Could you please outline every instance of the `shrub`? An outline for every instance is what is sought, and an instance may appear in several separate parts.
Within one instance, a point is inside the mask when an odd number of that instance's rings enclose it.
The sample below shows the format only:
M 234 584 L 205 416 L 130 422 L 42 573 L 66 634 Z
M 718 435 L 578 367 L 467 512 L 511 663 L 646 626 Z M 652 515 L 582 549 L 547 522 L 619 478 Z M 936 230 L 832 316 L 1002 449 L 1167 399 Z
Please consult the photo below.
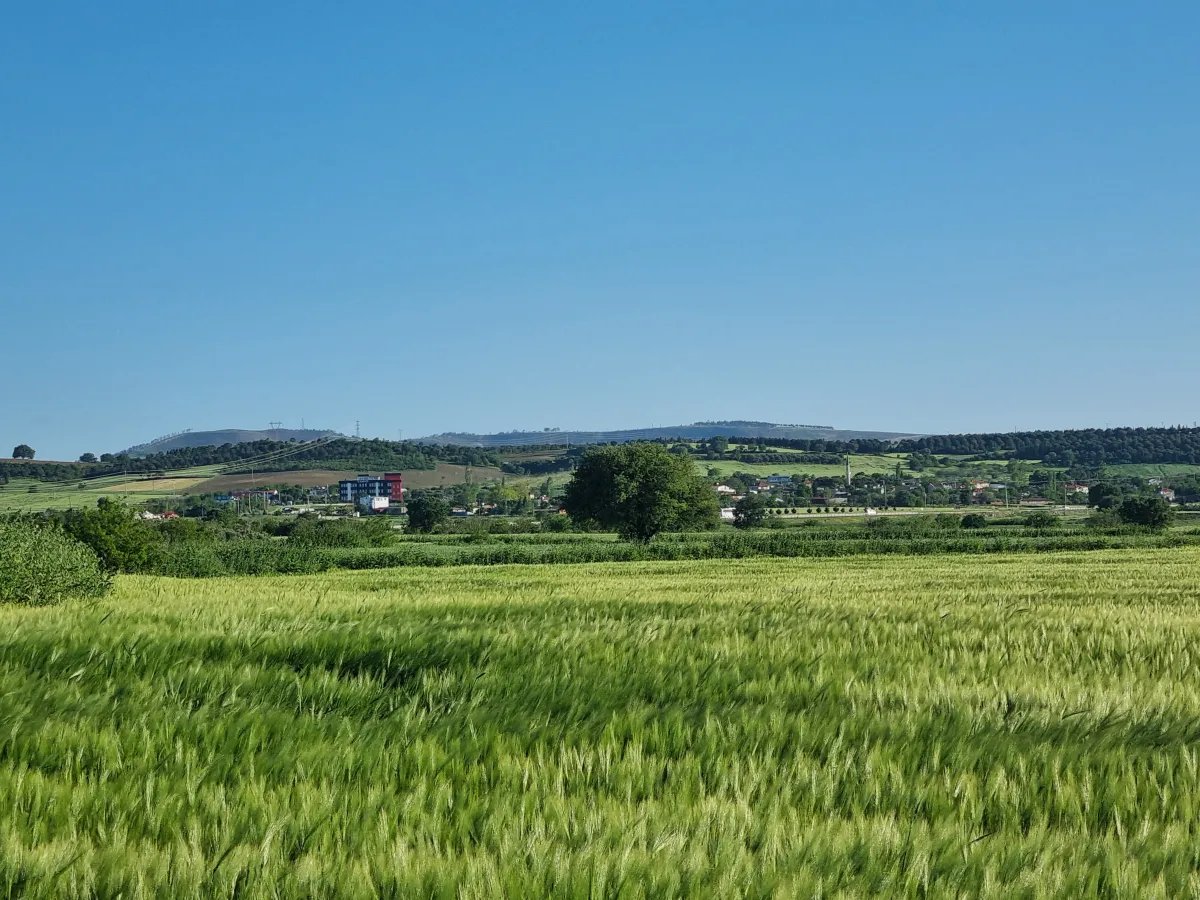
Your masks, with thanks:
M 101 596 L 109 589 L 110 583 L 94 551 L 55 527 L 26 521 L 0 523 L 0 602 L 46 605 L 68 599 Z
M 556 513 L 545 516 L 541 521 L 543 530 L 550 533 L 565 533 L 571 531 L 572 524 L 570 518 L 566 515 Z
M 1054 528 L 1060 526 L 1060 521 L 1058 517 L 1046 511 L 1038 511 L 1028 514 L 1024 519 L 1024 526 L 1043 529 L 1048 528 Z
M 163 539 L 158 530 L 135 517 L 133 511 L 118 502 L 103 498 L 98 501 L 96 510 L 68 510 L 63 519 L 63 526 L 66 533 L 89 546 L 99 558 L 102 565 L 108 572 L 136 573 L 155 570 L 162 551 Z
M 394 533 L 389 522 L 383 516 L 364 519 L 326 520 L 304 519 L 297 520 L 290 533 L 289 541 L 298 546 L 346 548 L 386 546 L 394 542 Z
M 964 529 L 979 529 L 987 527 L 988 523 L 987 518 L 981 514 L 975 513 L 964 515 L 961 521 L 961 527 Z

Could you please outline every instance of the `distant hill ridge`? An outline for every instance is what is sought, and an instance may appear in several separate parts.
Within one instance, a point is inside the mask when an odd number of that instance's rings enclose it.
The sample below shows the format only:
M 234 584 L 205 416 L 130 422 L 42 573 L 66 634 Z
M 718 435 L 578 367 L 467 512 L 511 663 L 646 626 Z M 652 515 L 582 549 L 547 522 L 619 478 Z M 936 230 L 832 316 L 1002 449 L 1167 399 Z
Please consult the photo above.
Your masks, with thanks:
M 742 420 L 697 422 L 696 424 L 610 431 L 579 431 L 569 430 L 517 431 L 489 434 L 450 432 L 418 438 L 423 443 L 454 444 L 484 447 L 527 446 L 547 444 L 576 444 L 615 443 L 672 438 L 698 440 L 720 436 L 806 440 L 853 440 L 857 439 L 900 440 L 921 437 L 918 433 L 899 433 L 876 431 L 847 430 L 821 425 L 792 425 Z
M 289 429 L 282 428 L 266 430 L 229 429 L 205 431 L 185 431 L 131 447 L 121 452 L 137 458 L 181 449 L 245 443 L 267 440 L 284 442 L 294 440 L 301 442 L 313 441 L 325 437 L 343 437 L 338 432 L 324 429 Z

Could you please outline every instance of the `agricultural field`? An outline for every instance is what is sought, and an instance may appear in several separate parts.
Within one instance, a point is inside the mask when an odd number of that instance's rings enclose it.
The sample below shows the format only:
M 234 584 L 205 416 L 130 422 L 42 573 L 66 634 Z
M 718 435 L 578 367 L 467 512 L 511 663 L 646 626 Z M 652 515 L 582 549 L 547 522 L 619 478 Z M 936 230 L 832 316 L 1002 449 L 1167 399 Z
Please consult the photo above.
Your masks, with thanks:
M 292 484 L 307 487 L 335 485 L 341 480 L 354 477 L 357 473 L 345 470 L 314 469 L 310 470 L 270 471 L 251 474 L 221 475 L 199 483 L 191 487 L 186 493 L 223 493 L 236 490 L 250 490 L 272 484 Z M 463 483 L 466 478 L 466 467 L 448 464 L 439 464 L 432 470 L 404 469 L 403 473 L 405 486 L 411 488 L 424 488 L 446 486 Z M 472 480 L 477 483 L 499 479 L 503 474 L 498 468 L 484 467 L 471 467 Z M 372 474 L 383 474 L 378 471 Z
M 1167 477 L 1183 475 L 1200 475 L 1200 465 L 1180 464 L 1123 464 L 1106 467 L 1109 472 L 1120 475 L 1149 478 L 1156 477 Z
M 711 468 L 715 468 L 724 476 L 737 472 L 744 472 L 757 475 L 764 478 L 772 474 L 806 474 L 816 476 L 845 476 L 845 465 L 806 463 L 804 453 L 796 453 L 796 462 L 762 464 L 741 462 L 734 460 L 708 460 L 700 459 L 696 461 L 697 473 L 704 475 Z M 907 458 L 899 455 L 850 455 L 851 473 L 894 473 L 897 462 L 902 463 L 902 470 L 906 475 L 911 474 L 907 467 Z
M 180 470 L 162 478 L 140 475 L 120 475 L 68 482 L 42 482 L 31 480 L 14 479 L 6 485 L 0 485 L 0 511 L 31 511 L 91 507 L 101 498 L 124 499 L 134 502 L 177 496 L 208 479 L 220 467 L 210 466 Z
M 182 580 L 124 576 L 102 602 L 0 610 L 0 786 L 0 882 L 9 896 L 31 897 L 781 897 L 1170 897 L 1195 895 L 1200 722 L 1200 548 L 1033 555 L 731 561 L 394 570 L 293 577 Z

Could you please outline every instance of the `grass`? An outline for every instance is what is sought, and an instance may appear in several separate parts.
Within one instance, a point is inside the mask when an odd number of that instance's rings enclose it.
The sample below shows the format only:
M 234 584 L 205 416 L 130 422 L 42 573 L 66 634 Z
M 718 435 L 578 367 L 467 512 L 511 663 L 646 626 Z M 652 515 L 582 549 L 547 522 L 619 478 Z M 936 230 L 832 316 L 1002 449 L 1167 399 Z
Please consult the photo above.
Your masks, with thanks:
M 816 476 L 845 476 L 845 465 L 812 464 L 804 462 L 804 455 L 797 452 L 795 462 L 762 464 L 741 462 L 734 460 L 696 460 L 697 474 L 706 474 L 709 468 L 718 469 L 722 477 L 738 471 L 757 475 L 764 478 L 772 474 L 806 474 Z M 850 455 L 851 473 L 894 473 L 897 462 L 901 463 L 904 474 L 910 474 L 907 465 L 907 458 L 893 455 Z
M 1149 478 L 1200 474 L 1200 465 L 1182 464 L 1122 464 L 1108 466 L 1107 470 L 1115 474 Z
M 210 466 L 174 471 L 169 477 L 156 479 L 141 475 L 120 475 L 68 482 L 42 482 L 15 478 L 5 485 L 0 485 L 0 511 L 38 511 L 42 510 L 93 507 L 100 498 L 118 499 L 125 498 L 135 502 L 181 495 L 187 486 L 202 483 L 217 467 Z M 31 486 L 37 489 L 31 493 Z
M 355 476 L 352 472 L 337 470 L 268 471 L 251 475 L 222 475 L 223 466 L 213 465 L 174 470 L 165 477 L 156 479 L 143 475 L 115 475 L 81 481 L 59 482 L 41 482 L 15 479 L 0 487 L 0 511 L 25 511 L 93 507 L 100 498 L 128 499 L 132 503 L 191 494 L 222 493 L 234 490 L 245 490 L 272 484 L 335 485 L 339 480 Z M 448 486 L 466 481 L 466 467 L 440 463 L 434 470 L 407 470 L 403 473 L 406 486 L 413 488 Z M 473 467 L 470 474 L 476 483 L 500 479 L 504 474 L 497 468 Z
M 842 557 L 872 555 L 990 554 L 1200 546 L 1200 533 L 1184 528 L 1161 534 L 1114 531 L 1110 533 L 1078 528 L 1033 529 L 1016 523 L 983 529 L 934 528 L 914 518 L 867 527 L 820 522 L 820 527 L 797 527 L 740 532 L 729 529 L 716 533 L 662 535 L 645 546 L 612 540 L 611 536 L 534 534 L 501 536 L 450 535 L 406 537 L 389 546 L 317 547 L 285 541 L 237 540 L 214 543 L 172 543 L 147 572 L 178 577 L 217 577 L 233 575 L 314 574 L 338 569 L 353 570 L 416 567 L 525 565 L 779 557 Z
M 1018 556 L 738 561 L 345 573 L 331 576 L 193 581 L 124 576 L 110 598 L 88 606 L 0 610 L 0 886 L 11 897 L 828 897 L 1171 897 L 1195 894 L 1200 724 L 1199 618 L 1200 550 Z

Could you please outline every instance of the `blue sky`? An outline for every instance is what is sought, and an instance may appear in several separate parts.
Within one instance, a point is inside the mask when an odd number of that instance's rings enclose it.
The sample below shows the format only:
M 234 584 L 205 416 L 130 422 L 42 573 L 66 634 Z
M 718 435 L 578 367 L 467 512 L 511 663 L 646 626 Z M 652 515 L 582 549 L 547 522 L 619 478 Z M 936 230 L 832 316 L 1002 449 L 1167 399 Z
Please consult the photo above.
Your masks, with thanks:
M 633 427 L 735 417 L 926 433 L 1185 422 L 1200 418 L 1194 345 L 1200 320 L 1200 5 L 1089 3 L 538 4 L 48 3 L 9 4 L 0 16 L 0 452 L 27 441 L 46 459 L 107 451 L 183 428 L 264 427 L 270 419 L 390 437 L 453 430 Z

